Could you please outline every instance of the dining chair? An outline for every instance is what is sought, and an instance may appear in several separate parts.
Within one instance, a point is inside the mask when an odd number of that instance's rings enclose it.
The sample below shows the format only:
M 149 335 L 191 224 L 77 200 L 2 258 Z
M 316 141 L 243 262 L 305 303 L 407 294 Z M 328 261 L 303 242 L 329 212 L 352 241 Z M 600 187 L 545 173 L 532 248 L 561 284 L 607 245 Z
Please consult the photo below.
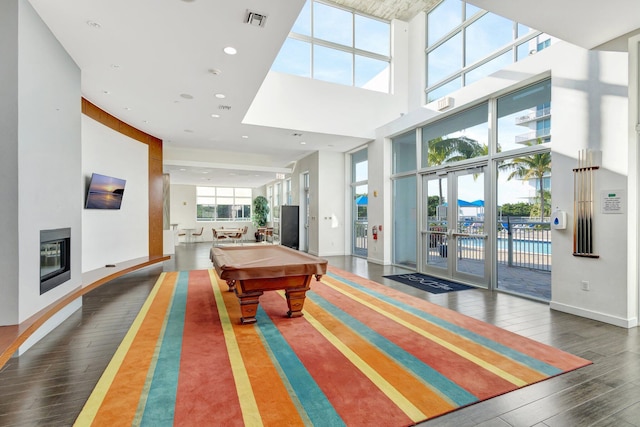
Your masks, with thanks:
M 224 234 L 219 234 L 215 228 L 212 228 L 213 238 L 213 246 L 214 246 L 222 240 L 228 239 L 228 236 Z
M 194 232 L 190 235 L 193 237 L 200 237 L 204 242 L 204 238 L 202 236 L 203 232 L 203 228 L 202 226 L 199 232 Z

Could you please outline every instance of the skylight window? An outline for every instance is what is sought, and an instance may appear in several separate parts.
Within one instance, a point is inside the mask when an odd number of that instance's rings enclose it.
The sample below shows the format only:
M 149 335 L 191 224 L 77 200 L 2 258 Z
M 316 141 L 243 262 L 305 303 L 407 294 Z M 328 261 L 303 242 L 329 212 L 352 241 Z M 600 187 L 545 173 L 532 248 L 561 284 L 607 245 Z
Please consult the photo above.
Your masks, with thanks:
M 390 26 L 389 22 L 366 16 L 347 9 L 340 8 L 315 0 L 308 0 L 302 10 L 272 67 L 271 70 L 325 81 L 388 93 L 390 86 Z

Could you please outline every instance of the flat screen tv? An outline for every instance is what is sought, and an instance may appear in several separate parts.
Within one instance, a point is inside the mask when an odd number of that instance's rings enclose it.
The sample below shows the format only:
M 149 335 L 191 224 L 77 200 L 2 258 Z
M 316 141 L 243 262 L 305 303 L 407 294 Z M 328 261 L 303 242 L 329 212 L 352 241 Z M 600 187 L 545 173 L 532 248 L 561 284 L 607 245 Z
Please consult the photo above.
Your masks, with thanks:
M 126 180 L 93 173 L 88 188 L 85 209 L 120 209 L 125 187 Z

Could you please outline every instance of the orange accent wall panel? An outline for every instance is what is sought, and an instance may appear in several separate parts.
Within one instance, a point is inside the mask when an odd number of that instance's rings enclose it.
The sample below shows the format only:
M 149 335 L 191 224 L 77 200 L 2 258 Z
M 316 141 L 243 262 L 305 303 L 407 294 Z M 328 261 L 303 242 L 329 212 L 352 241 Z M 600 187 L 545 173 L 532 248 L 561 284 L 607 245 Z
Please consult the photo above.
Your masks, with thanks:
M 149 256 L 156 256 L 163 255 L 163 195 L 162 140 L 146 133 L 122 121 L 96 106 L 86 99 L 82 98 L 82 113 L 108 127 L 122 134 L 147 145 L 148 147 L 149 193 Z

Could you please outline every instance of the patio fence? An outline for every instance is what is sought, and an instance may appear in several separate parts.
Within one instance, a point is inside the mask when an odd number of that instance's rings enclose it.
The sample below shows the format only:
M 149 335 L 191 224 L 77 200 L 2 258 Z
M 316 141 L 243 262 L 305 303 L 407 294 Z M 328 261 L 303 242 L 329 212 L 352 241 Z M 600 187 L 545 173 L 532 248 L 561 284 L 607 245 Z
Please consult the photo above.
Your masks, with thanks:
M 353 254 L 359 256 L 367 256 L 368 252 L 368 241 L 367 237 L 368 221 L 366 220 L 355 220 L 353 230 L 354 230 L 353 247 Z
M 519 267 L 543 271 L 551 271 L 552 260 L 551 255 L 551 231 L 549 222 L 529 221 L 522 220 L 518 221 L 503 220 L 497 223 L 497 263 L 512 267 Z M 456 252 L 459 259 L 484 261 L 484 252 L 485 238 L 480 237 L 457 237 L 457 243 Z M 479 221 L 471 223 L 461 221 L 458 225 L 458 232 L 484 235 L 484 223 Z M 446 234 L 431 234 L 430 239 L 435 241 L 430 242 L 430 248 L 440 248 L 447 245 L 448 239 Z M 433 222 L 430 227 L 430 231 L 441 232 L 446 230 L 446 225 Z M 429 257 L 439 257 L 446 256 L 441 249 Z

